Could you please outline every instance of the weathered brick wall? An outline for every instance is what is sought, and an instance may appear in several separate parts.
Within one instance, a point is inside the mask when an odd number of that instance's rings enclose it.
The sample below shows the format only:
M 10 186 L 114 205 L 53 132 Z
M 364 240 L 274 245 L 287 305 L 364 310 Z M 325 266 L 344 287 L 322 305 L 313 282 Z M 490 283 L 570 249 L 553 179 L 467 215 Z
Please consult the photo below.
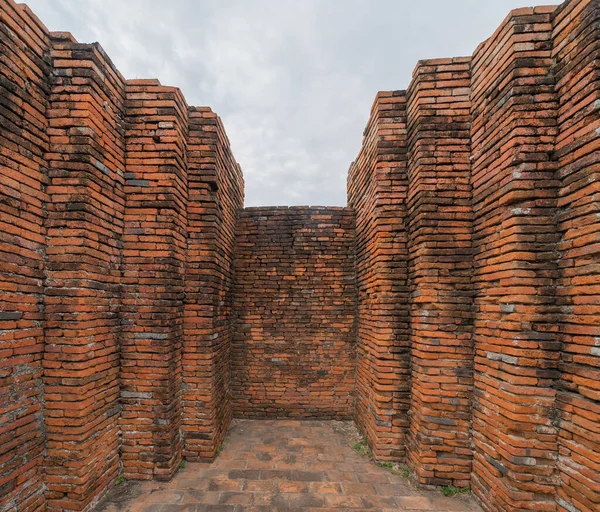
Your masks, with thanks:
M 187 160 L 186 156 L 187 106 L 178 88 L 161 86 L 156 80 L 131 80 L 125 86 L 126 203 L 123 248 L 122 352 L 121 393 L 122 412 L 121 421 L 124 476 L 131 478 L 150 478 L 169 479 L 180 464 L 182 446 L 181 429 L 181 360 L 183 325 L 185 258 L 187 231 Z
M 44 504 L 43 459 L 45 440 L 42 406 L 43 401 L 42 360 L 44 349 L 43 321 L 44 317 L 43 305 L 47 191 L 48 175 L 44 155 L 48 150 L 47 119 L 45 114 L 48 105 L 50 64 L 48 53 L 49 35 L 27 8 L 2 1 L 0 5 L 0 288 L 0 509 L 10 511 L 25 511 L 40 510 Z
M 362 150 L 350 168 L 348 179 L 348 205 L 355 210 L 356 220 L 357 324 L 357 355 L 355 420 L 366 435 L 374 455 L 381 460 L 401 459 L 405 456 L 410 384 L 408 302 L 408 264 L 406 217 L 406 197 L 408 185 L 406 158 L 406 94 L 401 91 L 379 93 L 374 103 L 369 122 L 365 130 Z
M 409 174 L 407 205 L 408 214 L 409 254 L 411 381 L 410 434 L 408 440 L 409 461 L 420 484 L 437 485 L 453 482 L 457 486 L 468 485 L 471 471 L 470 401 L 473 388 L 471 250 L 472 214 L 469 178 L 470 160 L 470 58 L 423 60 L 417 65 L 407 95 L 408 164 Z
M 116 478 L 119 466 L 119 385 L 118 381 L 120 320 L 119 315 L 121 238 L 123 230 L 124 196 L 123 180 L 124 154 L 122 113 L 123 97 L 123 80 L 97 44 L 79 44 L 68 34 L 52 34 L 50 55 L 53 66 L 49 104 L 46 113 L 49 123 L 49 150 L 45 157 L 48 167 L 47 233 L 45 299 L 45 343 L 44 368 L 47 450 L 45 467 L 49 511 L 93 507 L 93 502 Z
M 355 362 L 355 340 L 354 217 L 352 211 L 346 208 L 270 207 L 245 209 L 241 212 L 237 228 L 234 297 L 234 330 L 232 342 L 232 389 L 234 415 L 258 418 L 281 417 L 320 418 L 347 418 L 352 417 Z
M 185 341 L 183 356 L 183 372 L 184 392 L 183 396 L 184 416 L 183 430 L 186 443 L 183 454 L 190 460 L 213 458 L 220 447 L 232 414 L 230 395 L 230 353 L 234 247 L 237 212 L 243 205 L 243 180 L 241 170 L 233 158 L 221 120 L 208 108 L 192 108 L 189 113 L 188 166 L 189 199 L 188 208 L 188 229 L 189 233 L 187 253 L 185 321 L 184 326 Z
M 563 4 L 553 15 L 552 26 L 555 90 L 558 97 L 556 116 L 558 131 L 554 148 L 560 182 L 558 190 L 556 220 L 560 239 L 556 296 L 559 309 L 561 351 L 559 364 L 560 376 L 557 384 L 556 415 L 559 419 L 557 468 L 559 478 L 557 502 L 559 511 L 600 509 L 600 171 L 600 1 L 582 1 Z
M 124 80 L 98 44 L 79 44 L 67 33 L 50 33 L 24 5 L 0 1 L 0 511 L 92 510 L 121 471 L 129 478 L 170 479 L 183 459 L 213 459 L 233 416 L 355 417 L 378 460 L 407 460 L 421 485 L 470 485 L 486 510 L 595 511 L 600 505 L 600 172 L 600 1 L 570 0 L 560 6 L 514 10 L 471 58 L 420 61 L 408 90 L 377 94 L 361 150 L 348 175 L 348 208 L 263 208 L 243 210 L 243 179 L 219 118 L 208 107 L 188 107 L 180 91 L 153 80 Z
M 600 504 L 599 442 L 600 407 L 598 389 L 600 362 L 598 292 L 598 157 L 600 153 L 599 2 L 590 0 L 572 0 L 562 5 L 514 10 L 492 36 L 478 47 L 473 57 L 419 62 L 406 95 L 406 116 L 397 114 L 394 121 L 406 124 L 407 140 L 384 150 L 393 159 L 404 145 L 409 189 L 395 192 L 394 199 L 406 203 L 409 308 L 395 311 L 394 323 L 410 325 L 410 404 L 407 461 L 423 485 L 470 484 L 486 510 L 596 510 Z M 377 383 L 375 370 L 361 375 L 361 364 L 373 365 L 374 356 L 361 363 L 360 353 L 370 344 L 363 335 L 381 315 L 376 307 L 361 316 L 360 305 L 368 300 L 374 283 L 386 277 L 387 269 L 361 265 L 361 240 L 367 240 L 381 212 L 374 200 L 357 200 L 356 189 L 374 190 L 390 182 L 378 174 L 376 152 L 386 139 L 371 129 L 380 120 L 380 92 L 367 127 L 362 151 L 350 170 L 349 202 L 356 210 L 358 321 L 357 421 L 375 447 L 380 441 L 378 409 L 361 407 L 361 388 L 379 398 L 364 381 Z M 396 245 L 395 254 L 402 262 L 407 249 Z M 376 237 L 365 254 L 375 250 Z M 367 168 L 357 173 L 357 162 Z
M 80 44 L 69 33 L 49 33 L 26 7 L 4 0 L 0 2 L 2 108 L 0 206 L 0 358 L 1 364 L 0 453 L 0 510 L 92 510 L 122 470 L 125 477 L 168 479 L 177 470 L 183 453 L 190 458 L 212 458 L 232 417 L 228 401 L 232 266 L 236 216 L 243 203 L 243 182 L 219 118 L 207 108 L 189 108 L 178 89 L 161 86 L 157 80 L 124 81 L 98 44 Z M 214 305 L 197 317 L 199 331 L 194 331 L 195 305 L 203 302 Z M 208 139 L 197 143 L 188 135 L 198 124 Z M 210 417 L 212 422 L 202 428 L 194 420 L 199 416 Z M 194 385 L 207 392 L 207 399 L 194 395 Z M 209 358 L 211 344 L 217 347 Z M 199 239 L 204 245 L 194 250 Z
M 472 69 L 472 174 L 474 222 L 475 360 L 475 387 L 473 405 L 474 456 L 473 489 L 490 510 L 521 510 L 525 506 L 553 507 L 555 485 L 556 435 L 553 411 L 560 345 L 557 335 L 554 291 L 557 231 L 554 222 L 557 189 L 556 166 L 552 153 L 556 129 L 556 98 L 551 77 L 551 7 L 514 11 L 490 39 L 480 46 L 474 54 Z

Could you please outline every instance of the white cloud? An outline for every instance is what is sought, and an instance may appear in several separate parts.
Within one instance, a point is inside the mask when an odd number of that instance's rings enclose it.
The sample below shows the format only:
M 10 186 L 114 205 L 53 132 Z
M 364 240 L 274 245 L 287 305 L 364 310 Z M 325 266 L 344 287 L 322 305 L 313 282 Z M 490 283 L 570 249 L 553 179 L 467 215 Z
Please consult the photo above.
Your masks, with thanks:
M 126 78 L 159 78 L 162 83 L 180 87 L 190 105 L 210 105 L 223 119 L 235 155 L 246 175 L 246 205 L 345 205 L 347 168 L 358 152 L 371 104 L 378 90 L 405 89 L 418 59 L 467 55 L 498 26 L 510 9 L 521 6 L 524 0 L 453 0 L 376 0 L 170 0 L 28 0 L 28 4 L 51 30 L 71 31 L 80 42 L 99 41 Z M 536 5 L 549 2 L 536 0 Z

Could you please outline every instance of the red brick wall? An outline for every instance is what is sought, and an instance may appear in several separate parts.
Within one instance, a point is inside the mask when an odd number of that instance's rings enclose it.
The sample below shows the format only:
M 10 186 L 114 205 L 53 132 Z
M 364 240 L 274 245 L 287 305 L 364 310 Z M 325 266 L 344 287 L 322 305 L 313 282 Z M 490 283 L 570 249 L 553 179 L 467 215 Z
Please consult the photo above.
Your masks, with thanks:
M 408 160 L 409 177 L 407 202 L 409 242 L 409 258 L 411 377 L 410 435 L 408 440 L 409 462 L 419 482 L 426 485 L 443 485 L 450 482 L 459 487 L 469 484 L 471 468 L 470 402 L 473 388 L 472 319 L 472 254 L 471 241 L 472 225 L 471 188 L 469 182 L 470 158 L 470 58 L 423 60 L 417 65 L 407 95 Z
M 183 429 L 185 441 L 184 456 L 189 460 L 213 458 L 221 444 L 231 417 L 230 380 L 230 356 L 233 268 L 233 255 L 235 240 L 235 227 L 238 210 L 243 206 L 243 180 L 241 170 L 233 158 L 221 120 L 208 108 L 192 108 L 189 113 L 188 166 L 189 199 L 188 208 L 188 236 L 186 282 L 186 298 L 184 332 L 183 373 L 184 391 L 183 398 L 184 416 Z
M 562 5 L 513 11 L 493 35 L 468 58 L 419 62 L 407 94 L 397 90 L 392 96 L 405 97 L 405 116 L 381 102 L 393 93 L 379 93 L 365 132 L 363 147 L 349 172 L 348 203 L 356 209 L 358 307 L 357 420 L 379 459 L 391 456 L 382 449 L 382 413 L 390 395 L 410 386 L 409 435 L 402 437 L 391 458 L 403 460 L 404 447 L 408 447 L 408 462 L 423 485 L 471 485 L 487 510 L 595 510 L 600 502 L 598 444 L 599 405 L 598 298 L 597 236 L 600 224 L 596 200 L 600 118 L 598 73 L 600 4 L 592 0 L 573 0 Z M 378 282 L 393 276 L 400 283 L 405 275 L 400 267 L 391 276 L 386 266 L 361 265 L 362 258 L 384 262 L 376 243 L 393 232 L 393 225 L 373 235 L 382 212 L 376 200 L 378 189 L 394 183 L 379 173 L 378 162 L 384 158 L 406 160 L 408 189 L 392 190 L 392 200 L 399 204 L 395 220 L 407 230 L 407 245 L 395 244 L 392 259 L 402 263 L 408 254 L 408 308 L 395 310 L 388 325 L 410 325 L 409 339 L 411 376 L 404 374 L 390 387 L 381 386 L 380 360 L 385 338 L 372 327 L 382 325 L 382 308 L 368 307 Z M 385 149 L 386 137 L 373 127 L 380 125 L 383 111 L 397 123 L 396 143 Z M 385 331 L 392 340 L 404 340 L 401 336 Z
M 353 237 L 354 221 L 352 210 L 343 208 L 297 207 L 247 208 L 241 212 L 237 229 L 234 295 L 234 326 L 231 375 L 234 415 L 257 418 L 284 417 L 313 418 L 350 418 L 352 414 L 355 362 L 355 293 Z
M 555 487 L 556 431 L 553 412 L 560 346 L 557 334 L 554 288 L 556 276 L 556 228 L 554 221 L 557 188 L 556 165 L 552 155 L 556 126 L 556 99 L 551 78 L 551 9 L 538 8 L 513 11 L 494 35 L 475 51 L 472 68 L 472 174 L 474 222 L 475 352 L 475 387 L 473 407 L 474 465 L 473 488 L 489 510 L 519 510 L 534 503 L 541 509 L 553 509 Z
M 119 316 L 121 236 L 123 231 L 124 197 L 123 179 L 124 159 L 122 108 L 123 80 L 97 44 L 79 44 L 68 34 L 53 34 L 51 53 L 54 68 L 47 114 L 50 147 L 45 157 L 48 165 L 47 244 L 45 304 L 45 344 L 44 367 L 47 449 L 45 469 L 49 510 L 92 509 L 94 500 L 116 479 L 119 467 L 119 350 L 120 320 Z
M 348 179 L 348 205 L 356 211 L 357 333 L 357 356 L 355 420 L 364 433 L 375 456 L 383 460 L 403 459 L 405 455 L 410 387 L 408 301 L 408 264 L 406 217 L 406 197 L 408 185 L 406 157 L 406 96 L 403 91 L 379 92 L 372 108 L 370 119 L 364 134 L 363 147 L 350 169 Z
M 25 512 L 41 509 L 44 503 L 44 489 L 42 460 L 45 447 L 43 404 L 42 359 L 44 348 L 43 324 L 44 314 L 43 303 L 45 243 L 45 227 L 48 175 L 44 155 L 48 150 L 47 119 L 45 114 L 48 103 L 49 86 L 47 81 L 51 68 L 47 54 L 49 46 L 48 34 L 30 11 L 3 0 L 0 4 L 0 136 L 0 510 Z
M 557 201 L 557 227 L 560 234 L 558 267 L 559 273 L 556 292 L 560 315 L 561 350 L 559 366 L 560 376 L 557 387 L 556 409 L 559 420 L 557 469 L 559 478 L 557 502 L 559 511 L 600 509 L 600 231 L 600 2 L 581 1 L 564 4 L 553 16 L 553 49 L 555 88 L 559 100 L 556 115 L 558 131 L 554 148 L 560 182 Z
M 596 0 L 570 0 L 559 6 L 514 10 L 472 57 L 419 62 L 408 90 L 378 93 L 359 154 L 348 175 L 348 208 L 273 207 L 243 210 L 243 179 L 219 118 L 208 107 L 188 107 L 180 91 L 153 80 L 124 80 L 98 44 L 79 44 L 67 33 L 49 33 L 26 7 L 0 0 L 0 495 L 0 510 L 92 510 L 121 471 L 129 478 L 170 479 L 183 459 L 213 459 L 232 416 L 355 417 L 377 459 L 407 461 L 421 485 L 470 485 L 486 510 L 595 511 L 600 505 L 600 267 L 600 69 L 600 3 Z
M 243 203 L 243 182 L 219 118 L 207 108 L 189 108 L 178 89 L 162 86 L 155 80 L 125 82 L 98 44 L 78 44 L 69 33 L 49 33 L 26 7 L 4 0 L 0 4 L 2 110 L 0 205 L 0 380 L 0 510 L 92 510 L 121 471 L 129 478 L 168 479 L 177 469 L 183 453 L 190 458 L 211 458 L 223 437 L 231 414 L 228 399 L 232 266 L 236 216 Z M 186 320 L 201 301 L 213 305 L 199 316 L 202 339 Z M 208 142 L 195 143 L 188 135 L 199 112 Z M 196 416 L 214 418 L 204 430 L 195 423 Z M 212 243 L 194 251 L 194 240 L 208 241 L 212 232 Z M 209 394 L 205 401 L 194 395 L 194 384 Z M 212 358 L 207 358 L 206 339 L 215 340 Z M 182 352 L 192 359 L 186 368 Z M 186 293 L 195 285 L 198 295 Z
M 148 478 L 169 479 L 179 466 L 181 458 L 181 359 L 183 328 L 185 256 L 187 231 L 187 161 L 186 156 L 187 106 L 179 90 L 151 80 L 127 81 L 125 92 L 126 120 L 126 205 L 123 241 L 123 291 L 122 310 L 123 330 L 121 354 L 121 403 L 122 457 L 125 476 L 129 478 Z

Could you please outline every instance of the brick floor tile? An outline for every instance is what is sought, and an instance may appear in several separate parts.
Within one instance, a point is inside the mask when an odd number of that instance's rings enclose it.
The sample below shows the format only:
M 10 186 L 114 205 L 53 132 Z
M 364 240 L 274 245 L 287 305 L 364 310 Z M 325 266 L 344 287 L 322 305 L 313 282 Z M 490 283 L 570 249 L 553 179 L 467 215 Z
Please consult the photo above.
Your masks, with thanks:
M 259 480 L 248 480 L 243 482 L 243 490 L 253 492 L 274 492 L 274 481 L 266 480 L 265 481 Z
M 211 479 L 208 486 L 208 491 L 241 491 L 243 486 L 243 481 L 238 480 L 220 479 Z
M 348 495 L 371 495 L 378 494 L 374 486 L 370 484 L 366 483 L 354 483 L 349 482 L 342 484 L 344 493 Z
M 335 495 L 331 494 L 332 495 L 324 495 L 325 499 L 327 505 L 333 507 L 346 507 L 355 508 L 362 507 L 363 503 L 361 497 L 359 496 Z
M 251 470 L 245 469 L 243 470 L 235 470 L 229 471 L 228 476 L 229 479 L 234 479 L 255 480 L 260 480 L 260 470 Z
M 342 491 L 341 485 L 339 483 L 329 482 L 310 482 L 310 491 L 312 492 L 324 494 L 340 494 Z
M 383 473 L 364 473 L 357 475 L 359 482 L 364 483 L 389 483 L 389 478 L 387 474 Z
M 309 482 L 289 481 L 279 481 L 277 484 L 278 491 L 282 493 L 304 493 L 309 491 Z
M 228 491 L 226 492 L 222 492 L 219 498 L 219 504 L 252 504 L 252 494 L 243 492 L 232 492 Z
M 411 488 L 404 484 L 375 484 L 379 494 L 382 495 L 407 496 L 411 496 L 415 495 L 415 491 Z
M 400 512 L 482 512 L 472 498 L 463 496 L 454 498 L 445 497 L 436 491 L 421 491 L 411 487 L 408 480 L 399 475 L 392 475 L 389 468 L 380 467 L 352 450 L 347 441 L 326 422 L 288 421 L 264 421 L 236 420 L 225 441 L 223 453 L 212 463 L 187 463 L 171 482 L 144 482 L 126 484 L 137 486 L 131 495 L 136 497 L 125 507 L 115 499 L 111 504 L 110 495 L 101 512 L 292 512 L 303 511 Z
M 395 497 L 397 505 L 400 509 L 423 510 L 433 510 L 433 505 L 430 499 L 425 497 L 419 496 L 397 496 Z
M 162 504 L 166 504 L 179 503 L 183 501 L 184 491 L 174 490 L 158 490 L 150 493 L 150 494 L 146 501 L 149 503 Z
M 353 472 L 329 471 L 327 474 L 327 480 L 334 482 L 358 482 L 358 477 L 357 473 Z

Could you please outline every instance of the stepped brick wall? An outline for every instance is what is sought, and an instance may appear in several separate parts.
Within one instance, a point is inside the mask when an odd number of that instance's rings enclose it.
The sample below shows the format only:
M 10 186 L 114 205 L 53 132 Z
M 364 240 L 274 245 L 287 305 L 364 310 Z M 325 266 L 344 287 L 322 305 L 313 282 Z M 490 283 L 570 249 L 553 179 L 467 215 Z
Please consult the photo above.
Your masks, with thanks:
M 242 211 L 238 223 L 235 268 L 234 303 L 235 316 L 232 346 L 232 389 L 234 414 L 244 417 L 263 418 L 268 417 L 329 418 L 346 419 L 352 417 L 355 361 L 355 342 L 354 217 L 351 210 L 344 208 L 275 207 L 271 208 L 248 208 Z
M 49 32 L 26 6 L 0 0 L 0 511 L 92 511 L 117 478 L 170 480 L 183 460 L 212 460 L 223 442 L 231 417 L 355 418 L 377 459 L 407 462 L 420 486 L 470 486 L 486 511 L 592 512 L 600 507 L 600 4 L 599 0 L 568 0 L 561 5 L 514 10 L 471 57 L 419 61 L 407 91 L 378 92 L 364 135 L 364 142 L 348 173 L 348 207 L 243 207 L 243 179 L 219 117 L 207 107 L 189 107 L 178 89 L 150 80 L 124 80 L 99 45 L 77 43 L 69 33 Z
M 405 457 L 410 395 L 410 366 L 408 309 L 409 305 L 408 274 L 408 236 L 406 225 L 407 168 L 406 161 L 406 95 L 402 92 L 378 94 L 371 112 L 371 117 L 365 131 L 363 148 L 350 169 L 348 180 L 348 206 L 355 210 L 356 223 L 357 335 L 356 401 L 355 420 L 369 440 L 374 456 L 382 460 L 401 460 Z
M 409 176 L 407 206 L 408 211 L 411 350 L 411 378 L 410 433 L 408 443 L 408 459 L 421 483 L 442 484 L 453 481 L 456 486 L 468 485 L 471 470 L 470 401 L 473 391 L 472 306 L 472 213 L 469 177 L 470 161 L 470 58 L 423 61 L 417 65 L 407 94 L 408 172 Z
M 68 33 L 49 33 L 26 6 L 0 1 L 2 107 L 0 209 L 0 357 L 2 361 L 0 425 L 0 510 L 91 510 L 121 472 L 128 478 L 170 479 L 183 458 L 211 459 L 220 445 L 231 416 L 228 394 L 232 268 L 235 218 L 243 202 L 243 180 L 218 117 L 207 108 L 189 108 L 177 88 L 161 86 L 157 80 L 124 80 L 98 44 L 80 44 Z
M 355 209 L 358 296 L 356 418 L 376 456 L 393 460 L 404 454 L 421 485 L 470 485 L 486 510 L 529 510 L 592 511 L 600 507 L 600 401 L 600 365 L 599 252 L 600 214 L 597 164 L 600 153 L 600 2 L 576 0 L 557 6 L 513 10 L 496 32 L 469 57 L 419 61 L 408 90 L 378 93 L 366 130 L 362 149 L 350 169 L 348 183 L 349 206 Z M 384 421 L 405 410 L 401 405 L 405 388 L 391 379 L 404 374 L 407 361 L 410 366 L 409 390 L 408 425 L 392 438 L 394 422 Z M 389 257 L 397 266 L 387 264 L 384 240 L 398 238 Z M 408 281 L 408 308 L 397 305 L 398 296 Z M 391 223 L 384 202 L 398 205 Z M 396 176 L 383 169 L 398 168 Z M 410 326 L 407 343 L 403 327 Z

